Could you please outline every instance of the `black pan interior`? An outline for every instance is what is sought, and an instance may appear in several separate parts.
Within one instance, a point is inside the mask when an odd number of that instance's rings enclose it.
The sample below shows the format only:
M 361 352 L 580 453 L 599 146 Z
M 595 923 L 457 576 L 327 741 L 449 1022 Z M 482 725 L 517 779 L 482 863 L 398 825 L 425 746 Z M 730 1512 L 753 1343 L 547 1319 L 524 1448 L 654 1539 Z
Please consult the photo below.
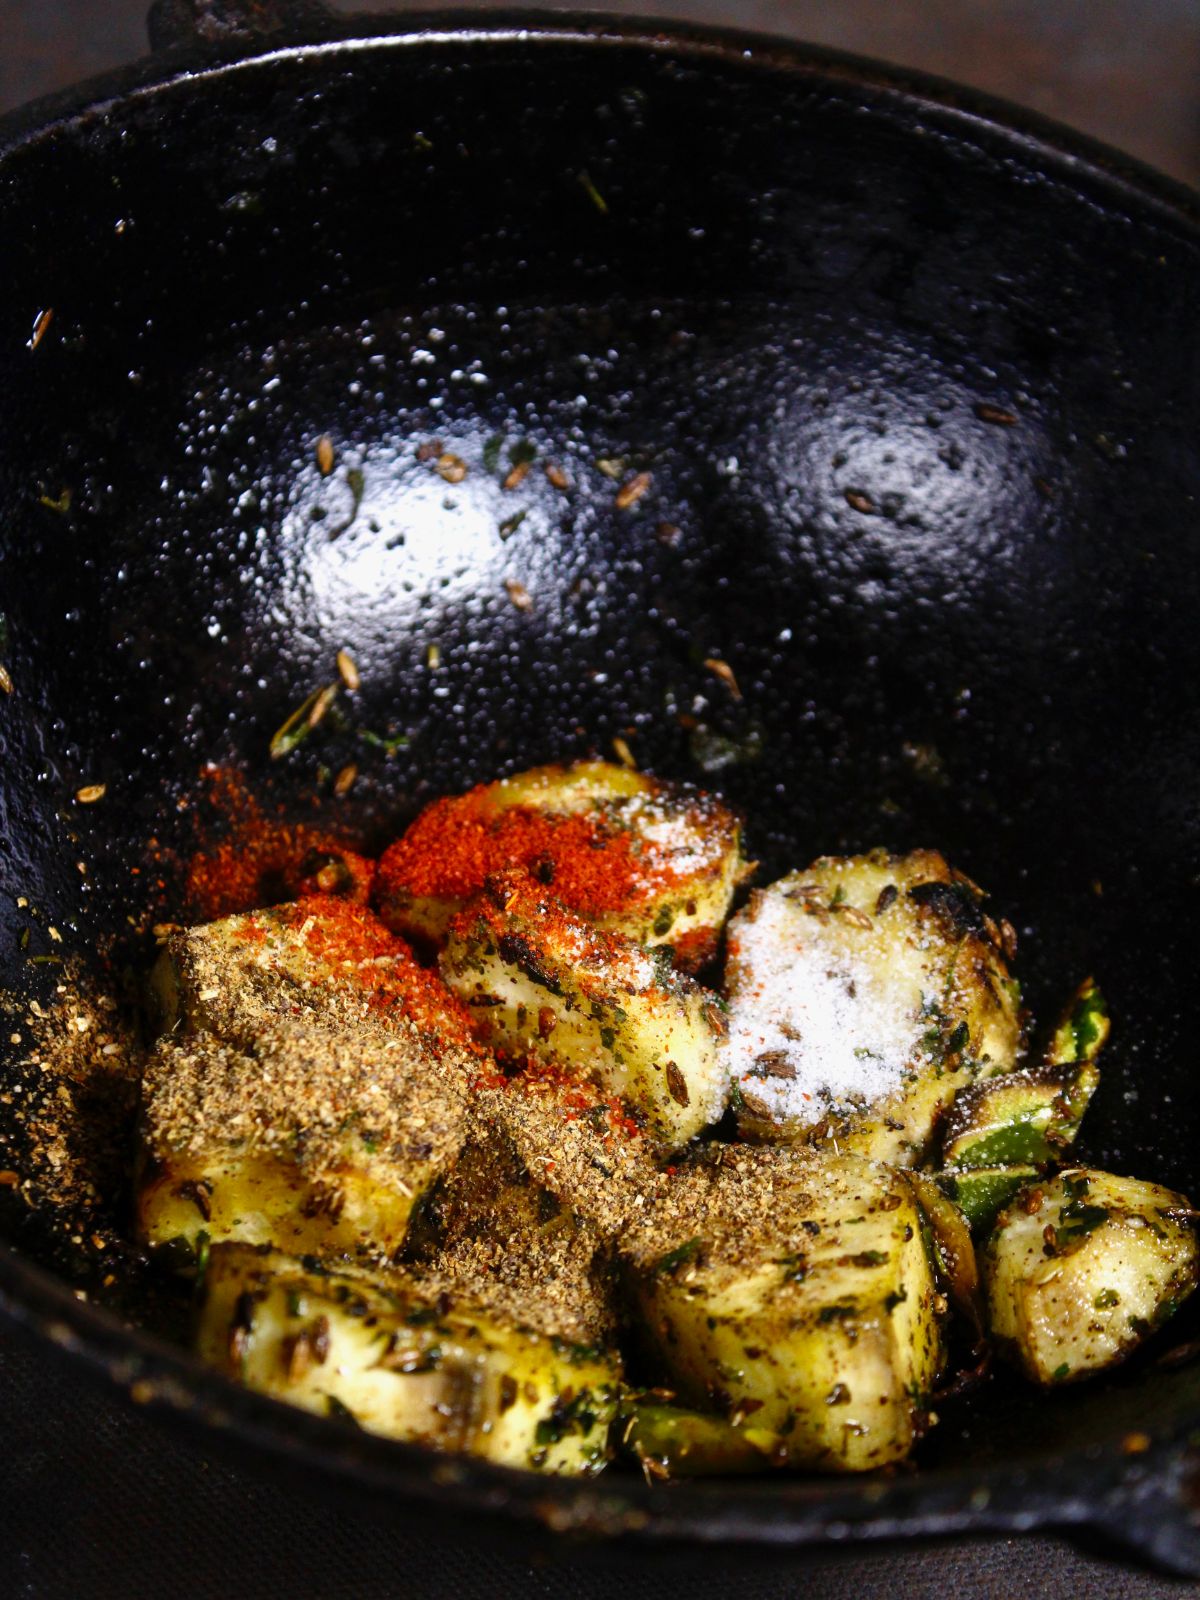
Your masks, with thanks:
M 1092 1160 L 1194 1190 L 1200 1107 L 1192 1082 L 1200 1011 L 1191 926 L 1200 880 L 1200 628 L 1200 239 L 1184 204 L 859 72 L 713 46 L 497 30 L 492 37 L 381 41 L 276 56 L 139 90 L 10 144 L 0 158 L 0 593 L 14 694 L 0 702 L 0 983 L 51 985 L 28 961 L 50 922 L 87 949 L 114 933 L 122 960 L 146 958 L 127 921 L 160 903 L 145 841 L 185 844 L 188 818 L 174 806 L 207 761 L 238 761 L 258 788 L 306 815 L 321 772 L 356 759 L 362 776 L 338 816 L 376 843 L 428 797 L 503 772 L 627 743 L 647 768 L 713 785 L 744 810 L 763 879 L 825 851 L 934 844 L 986 886 L 1023 935 L 1019 968 L 1036 1012 L 1093 970 L 1111 997 L 1116 1038 L 1086 1136 Z M 1048 1404 L 1000 1378 L 976 1406 L 949 1408 L 924 1457 L 931 1468 L 1052 1457 L 1197 1414 L 1197 1376 L 1149 1367 Z M 365 682 L 349 724 L 271 766 L 270 734 L 329 671 L 340 646 L 352 650 Z M 469 467 L 462 483 L 446 483 L 417 449 L 435 438 Z M 14 1205 L 6 1237 L 36 1260 L 48 1247 Z M 501 490 L 502 468 L 533 448 L 538 460 L 519 490 Z M 630 510 L 615 508 L 618 484 L 645 470 L 652 487 Z M 703 665 L 714 656 L 735 669 L 739 701 Z M 332 437 L 337 466 L 322 478 L 313 443 Z M 76 807 L 78 786 L 104 782 L 103 803 Z M 567 470 L 565 493 L 543 476 L 551 459 Z M 409 741 L 389 754 L 361 729 Z M 32 351 L 34 318 L 55 315 Z

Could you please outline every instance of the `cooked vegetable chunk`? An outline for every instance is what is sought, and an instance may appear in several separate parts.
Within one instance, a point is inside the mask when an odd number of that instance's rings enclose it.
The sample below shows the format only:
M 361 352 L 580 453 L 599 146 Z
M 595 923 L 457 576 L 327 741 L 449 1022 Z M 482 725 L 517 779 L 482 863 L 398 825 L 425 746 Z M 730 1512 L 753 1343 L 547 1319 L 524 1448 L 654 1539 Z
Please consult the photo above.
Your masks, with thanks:
M 469 1018 L 437 977 L 420 966 L 406 946 L 369 912 L 348 902 L 317 897 L 168 934 L 151 977 L 153 1005 L 160 1032 L 207 1031 L 234 1045 L 253 1040 L 262 1028 L 283 1018 L 351 1031 L 367 1022 L 382 1026 L 416 1027 L 427 1050 L 450 1061 L 466 1052 L 476 1053 Z
M 1074 1140 L 1084 1112 L 1099 1082 L 1099 1072 L 1091 1060 L 1072 1064 L 1047 1065 L 976 1082 L 960 1091 L 946 1118 L 942 1147 L 943 1162 L 948 1169 L 965 1170 L 1017 1165 L 1043 1165 L 1058 1159 Z
M 419 1277 L 392 1275 L 379 1282 L 360 1274 L 322 1274 L 282 1254 L 229 1244 L 214 1246 L 207 1269 L 196 1346 L 201 1358 L 251 1388 L 317 1413 L 352 1420 L 367 1430 L 447 1451 L 462 1451 L 504 1464 L 558 1473 L 590 1474 L 604 1464 L 620 1378 L 619 1362 L 605 1351 L 576 1346 L 501 1319 L 464 1299 L 448 1305 L 445 1295 L 424 1288 Z
M 843 1471 L 863 1470 L 903 1458 L 928 1420 L 925 1401 L 941 1365 L 944 1302 L 937 1292 L 919 1210 L 905 1178 L 864 1160 L 798 1149 L 715 1146 L 682 1168 L 646 1220 L 618 1242 L 636 1302 L 670 1381 L 686 1399 L 779 1436 L 779 1458 L 793 1465 Z
M 649 1478 L 666 1478 L 762 1472 L 772 1464 L 779 1446 L 775 1434 L 751 1425 L 738 1426 L 720 1417 L 640 1397 L 628 1407 L 621 1443 L 636 1458 Z
M 726 985 L 730 1008 L 727 1058 L 741 1134 L 763 1140 L 826 1142 L 895 1164 L 915 1165 L 927 1151 L 936 1122 L 961 1088 L 978 1076 L 1012 1070 L 1023 1046 L 1016 987 L 1005 968 L 1004 933 L 981 911 L 981 892 L 933 851 L 895 857 L 878 850 L 860 858 L 825 858 L 757 893 L 730 925 Z
M 385 921 L 404 934 L 441 943 L 452 920 L 492 873 L 522 866 L 554 891 L 556 898 L 591 923 L 644 945 L 670 944 L 679 966 L 693 971 L 713 956 L 735 887 L 745 873 L 737 819 L 713 797 L 602 761 L 565 766 L 546 766 L 433 803 L 386 853 L 379 866 L 378 902 Z
M 967 1218 L 958 1205 L 930 1175 L 911 1171 L 908 1178 L 929 1232 L 935 1266 L 935 1276 L 948 1297 L 952 1307 L 965 1321 L 978 1341 L 983 1339 L 984 1317 L 977 1258 Z
M 137 1198 L 138 1236 L 153 1245 L 198 1246 L 205 1239 L 272 1243 L 295 1252 L 386 1259 L 402 1245 L 415 1200 L 454 1159 L 465 1137 L 470 1057 L 455 1062 L 434 1057 L 415 1028 L 363 1026 L 350 1034 L 275 1025 L 264 1029 L 244 1052 L 206 1035 L 161 1043 L 148 1062 L 143 1080 L 140 1173 Z
M 1078 1167 L 1024 1189 L 1000 1216 L 982 1254 L 991 1330 L 1000 1349 L 1035 1381 L 1047 1385 L 1080 1378 L 1117 1363 L 1168 1317 L 1197 1284 L 1198 1261 L 1193 1215 L 1187 1198 L 1159 1186 Z
M 485 891 L 452 924 L 441 962 L 442 976 L 475 1017 L 477 1033 L 486 1044 L 513 1057 L 565 1063 L 631 1103 L 645 1119 L 647 1131 L 670 1148 L 679 1146 L 719 1117 L 725 1101 L 725 1078 L 717 1047 L 724 1020 L 714 996 L 630 942 L 598 931 L 563 907 L 526 873 L 514 872 L 491 878 Z

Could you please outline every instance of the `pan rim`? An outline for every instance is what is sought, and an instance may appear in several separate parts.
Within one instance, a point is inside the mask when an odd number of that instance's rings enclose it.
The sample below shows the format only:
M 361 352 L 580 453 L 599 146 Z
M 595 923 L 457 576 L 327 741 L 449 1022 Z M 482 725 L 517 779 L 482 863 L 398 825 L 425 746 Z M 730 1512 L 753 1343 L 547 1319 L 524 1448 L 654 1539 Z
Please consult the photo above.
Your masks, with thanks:
M 0 116 L 0 161 L 77 119 L 109 118 L 122 104 L 182 87 L 201 85 L 265 65 L 371 51 L 470 45 L 481 49 L 507 45 L 626 47 L 828 81 L 893 97 L 927 112 L 945 114 L 961 128 L 1003 137 L 1013 149 L 1059 167 L 1061 176 L 1084 177 L 1171 215 L 1200 237 L 1200 192 L 1143 161 L 1053 118 L 993 94 L 937 75 L 775 34 L 585 9 L 482 11 L 449 7 L 385 15 L 331 15 L 329 26 L 287 33 L 280 43 L 247 37 L 224 43 L 175 46 L 22 105 Z

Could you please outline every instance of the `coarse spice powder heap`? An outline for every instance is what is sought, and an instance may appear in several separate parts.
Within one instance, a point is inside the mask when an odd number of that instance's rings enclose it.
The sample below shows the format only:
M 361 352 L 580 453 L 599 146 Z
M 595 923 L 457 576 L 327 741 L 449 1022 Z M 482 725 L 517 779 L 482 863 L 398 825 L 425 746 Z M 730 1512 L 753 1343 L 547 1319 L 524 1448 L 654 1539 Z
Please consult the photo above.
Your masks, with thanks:
M 375 1151 L 380 1165 L 415 1160 L 441 1165 L 458 1151 L 464 1134 L 466 1075 L 443 1063 L 436 1069 L 412 1028 L 373 1029 L 362 1024 L 351 1033 L 277 1026 L 264 1028 L 248 1054 L 226 1046 L 206 1035 L 160 1044 L 147 1066 L 144 1097 L 145 1138 L 150 1149 L 198 1154 L 227 1147 L 247 1147 L 293 1161 L 301 1149 L 305 1171 L 337 1178 L 351 1146 L 365 1144 Z
M 120 1001 L 85 973 L 81 963 L 68 959 L 50 1000 L 5 1001 L 2 1023 L 13 1061 L 1 1100 L 5 1114 L 0 1120 L 0 1185 L 19 1194 L 32 1210 L 48 1210 L 64 1229 L 77 1231 L 76 1242 L 98 1249 L 112 1241 L 95 1233 L 120 1207 L 129 1179 L 132 1125 L 136 1111 L 143 1053 L 135 1025 Z

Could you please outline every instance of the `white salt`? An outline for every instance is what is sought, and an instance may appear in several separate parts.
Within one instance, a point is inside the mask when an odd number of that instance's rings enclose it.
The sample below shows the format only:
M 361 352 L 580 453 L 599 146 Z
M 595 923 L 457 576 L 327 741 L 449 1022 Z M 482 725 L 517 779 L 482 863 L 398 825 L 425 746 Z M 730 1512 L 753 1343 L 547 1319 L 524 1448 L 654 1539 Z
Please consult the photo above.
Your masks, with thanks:
M 828 1110 L 878 1101 L 901 1086 L 904 1072 L 922 1064 L 922 1036 L 928 1025 L 921 1016 L 924 969 L 921 953 L 900 937 L 853 926 L 835 912 L 822 920 L 779 891 L 768 891 L 733 924 L 730 942 L 732 990 L 726 1051 L 730 1074 L 780 1121 L 804 1124 L 817 1123 Z

